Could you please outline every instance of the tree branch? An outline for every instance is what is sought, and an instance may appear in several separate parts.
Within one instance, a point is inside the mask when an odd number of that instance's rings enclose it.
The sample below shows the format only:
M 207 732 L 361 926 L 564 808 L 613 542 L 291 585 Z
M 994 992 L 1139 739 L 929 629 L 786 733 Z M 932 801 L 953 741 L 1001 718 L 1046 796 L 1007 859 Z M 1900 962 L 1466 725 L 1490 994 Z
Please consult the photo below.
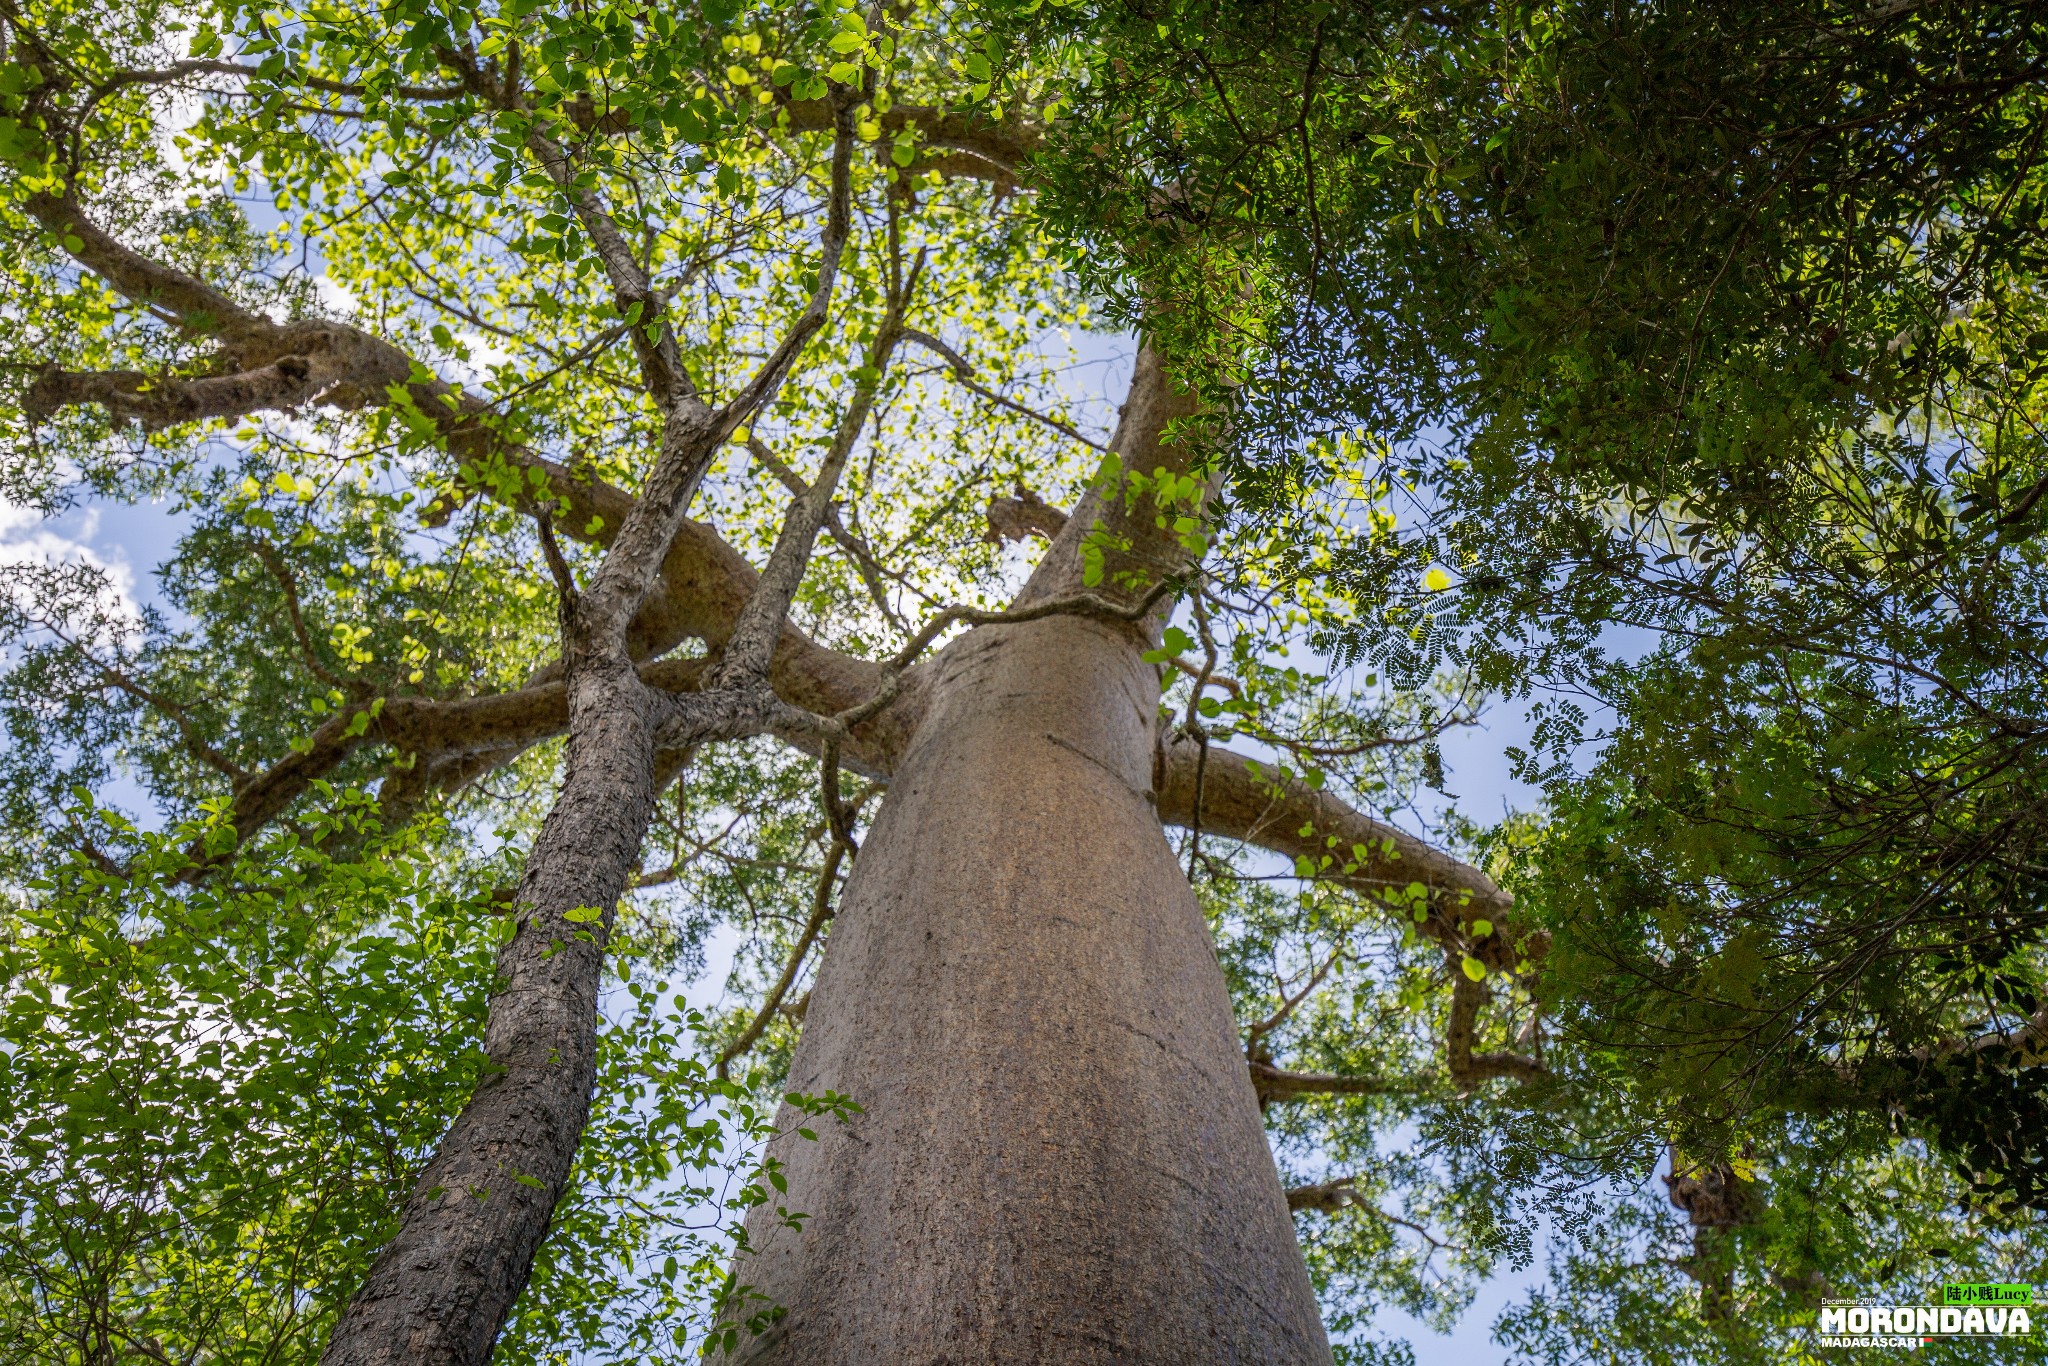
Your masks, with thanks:
M 1270 772 L 1240 755 L 1210 745 L 1203 768 L 1200 818 L 1204 829 L 1286 856 L 1306 875 L 1346 886 L 1369 897 L 1398 899 L 1404 912 L 1411 904 L 1409 889 L 1419 885 L 1429 898 L 1423 920 L 1415 928 L 1446 950 L 1453 989 L 1446 1047 L 1447 1070 L 1454 1085 L 1467 1090 L 1495 1076 L 1530 1081 L 1549 1075 L 1539 1062 L 1512 1053 L 1473 1053 L 1478 1013 L 1489 994 L 1485 985 L 1466 976 L 1462 960 L 1469 954 L 1492 972 L 1515 972 L 1542 958 L 1549 944 L 1543 932 L 1519 932 L 1513 924 L 1513 900 L 1482 871 L 1352 807 L 1333 794 Z M 1159 816 L 1168 824 L 1190 824 L 1194 818 L 1196 772 L 1202 758 L 1198 745 L 1180 734 L 1163 737 L 1157 781 Z M 1477 920 L 1489 922 L 1487 934 L 1475 934 Z
M 828 503 L 823 528 L 853 563 L 872 602 L 890 623 L 907 635 L 911 629 L 890 602 L 883 579 L 889 576 L 865 541 L 847 529 L 835 503 Z M 752 457 L 792 494 L 802 496 L 811 487 L 756 434 L 750 433 L 746 445 Z
M 902 334 L 902 322 L 923 263 L 922 255 L 904 287 L 895 291 L 870 347 L 859 381 L 824 454 L 815 480 L 789 504 L 779 534 L 756 586 L 738 616 L 714 674 L 721 686 L 751 686 L 763 679 L 790 606 L 808 568 L 818 533 L 827 517 L 840 478 L 867 421 Z
M 229 296 L 183 271 L 157 262 L 126 247 L 93 223 L 73 198 L 38 194 L 30 196 L 22 207 L 65 245 L 65 249 L 83 265 L 105 278 L 117 291 L 136 302 L 157 305 L 176 315 L 186 330 L 207 335 L 236 336 L 278 331 L 277 325 L 233 301 Z
M 763 1001 L 747 1028 L 720 1052 L 713 1070 L 721 1080 L 727 1077 L 730 1063 L 750 1050 L 772 1020 L 795 980 L 818 935 L 833 912 L 833 892 L 839 869 L 851 846 L 846 841 L 835 836 L 815 885 L 811 913 L 780 977 Z
M 314 677 L 345 694 L 358 692 L 363 685 L 357 680 L 345 679 L 323 663 L 319 658 L 304 620 L 295 577 L 276 549 L 260 536 L 253 541 L 255 554 L 278 584 L 283 596 L 289 623 L 305 664 Z
M 991 543 L 1022 542 L 1035 533 L 1050 542 L 1056 539 L 1069 520 L 1066 513 L 1044 502 L 1035 492 L 1019 484 L 1013 496 L 992 498 L 985 513 L 988 529 L 984 538 Z
M 46 370 L 24 399 L 25 410 L 37 420 L 75 403 L 100 403 L 119 420 L 138 421 L 148 429 L 197 419 L 291 410 L 317 402 L 344 409 L 385 405 L 397 390 L 431 420 L 457 458 L 482 456 L 502 444 L 488 426 L 489 405 L 439 380 L 412 381 L 420 365 L 402 349 L 348 324 L 318 319 L 281 324 L 245 308 L 205 282 L 126 247 L 91 221 L 73 199 L 36 194 L 23 207 L 61 241 L 73 258 L 135 303 L 170 316 L 187 334 L 218 339 L 231 373 L 190 378 L 122 372 L 86 373 Z
M 1252 1081 L 1262 1105 L 1293 1101 L 1316 1095 L 1388 1095 L 1415 1094 L 1427 1089 L 1425 1083 L 1415 1080 L 1392 1080 L 1379 1078 L 1287 1071 L 1264 1061 L 1254 1060 L 1249 1064 Z
M 1375 897 L 1421 884 L 1432 897 L 1427 919 L 1417 928 L 1428 937 L 1470 953 L 1492 970 L 1512 971 L 1521 960 L 1541 957 L 1549 941 L 1539 933 L 1528 934 L 1517 944 L 1511 922 L 1514 901 L 1482 871 L 1393 826 L 1367 816 L 1326 790 L 1312 789 L 1298 779 L 1284 778 L 1240 754 L 1210 745 L 1203 780 L 1201 822 L 1207 832 L 1263 848 L 1295 861 L 1307 860 L 1314 876 Z M 1194 786 L 1200 746 L 1185 736 L 1169 734 L 1162 738 L 1157 783 L 1160 820 L 1171 825 L 1188 825 L 1194 818 Z M 1471 921 L 1489 919 L 1495 928 L 1488 936 L 1472 936 Z
M 998 406 L 1047 426 L 1074 440 L 1099 451 L 1108 451 L 1108 447 L 1084 434 L 1066 422 L 1038 412 L 983 385 L 974 377 L 971 366 L 958 352 L 937 338 L 919 330 L 907 328 L 903 330 L 903 339 L 915 342 L 938 355 L 946 361 L 956 381 L 972 392 Z
M 1548 1071 L 1537 1060 L 1510 1053 L 1475 1054 L 1473 1050 L 1478 1012 L 1489 996 L 1486 986 L 1465 976 L 1454 961 L 1451 965 L 1453 980 L 1452 1002 L 1446 1040 L 1447 1069 L 1453 1083 L 1462 1090 L 1472 1090 L 1482 1081 L 1505 1076 L 1525 1083 L 1548 1077 Z
M 680 403 L 703 417 L 703 404 L 687 372 L 672 330 L 657 322 L 666 302 L 655 294 L 646 271 L 619 230 L 615 220 L 591 190 L 580 184 L 570 157 L 562 147 L 537 128 L 528 136 L 528 145 L 550 179 L 568 197 L 591 240 L 613 286 L 615 305 L 625 316 L 638 309 L 638 320 L 631 334 L 649 392 L 664 411 Z M 468 65 L 464 73 L 502 107 L 520 107 L 516 91 L 507 93 L 502 84 L 489 83 L 478 68 Z
M 1358 1210 L 1415 1233 L 1434 1250 L 1462 1250 L 1459 1246 L 1434 1234 L 1425 1226 L 1389 1212 L 1366 1200 L 1356 1189 L 1357 1176 L 1345 1176 L 1317 1184 L 1291 1188 L 1286 1191 L 1289 1209 L 1293 1211 L 1312 1211 L 1328 1215 L 1351 1209 Z
M 263 772 L 247 779 L 236 788 L 233 823 L 241 838 L 248 838 L 363 745 L 380 743 L 421 756 L 422 765 L 460 770 L 455 782 L 439 776 L 439 786 L 458 785 L 477 776 L 477 767 L 461 761 L 482 757 L 484 770 L 502 765 L 536 742 L 564 732 L 568 723 L 567 689 L 561 681 L 551 681 L 516 691 L 450 701 L 398 695 L 344 709 L 299 742 L 299 749 Z M 665 692 L 694 690 L 703 668 L 702 659 L 671 659 L 640 666 L 641 681 Z M 362 728 L 352 727 L 357 713 L 374 712 Z
M 1343 948 L 1340 944 L 1311 974 L 1307 982 L 1299 992 L 1292 996 L 1286 995 L 1283 985 L 1281 1005 L 1272 1015 L 1252 1025 L 1246 1032 L 1247 1048 L 1255 1046 L 1262 1037 L 1281 1025 L 1291 1014 L 1315 989 L 1343 956 Z
M 988 167 L 982 178 L 996 179 L 998 175 L 1014 184 L 1022 183 L 1024 165 L 1040 146 L 1043 134 L 1035 127 L 1015 120 L 996 124 L 975 111 L 958 112 L 900 103 L 879 116 L 884 141 L 907 128 L 914 128 L 926 144 L 968 152 Z M 827 131 L 833 126 L 834 110 L 829 100 L 787 101 L 784 88 L 775 87 L 791 131 Z M 976 174 L 972 165 L 963 165 L 962 174 Z
M 187 752 L 202 763 L 228 779 L 231 784 L 246 782 L 249 776 L 247 771 L 235 763 L 207 740 L 202 727 L 192 720 L 185 707 L 138 681 L 123 670 L 103 661 L 81 640 L 70 635 L 55 621 L 43 619 L 35 623 L 98 673 L 107 685 L 160 712 L 177 730 Z
M 223 60 L 205 59 L 185 59 L 159 69 L 125 69 L 114 72 L 93 87 L 94 100 L 128 86 L 172 84 L 194 75 L 219 74 L 246 80 L 258 79 L 263 75 L 257 68 Z M 441 87 L 401 85 L 383 87 L 381 94 L 419 102 L 441 102 L 459 98 L 469 91 L 460 83 Z M 363 86 L 332 79 L 286 72 L 275 78 L 279 84 L 293 84 L 333 94 L 360 96 L 366 93 Z
M 2048 1063 L 2048 1005 L 2033 1014 L 2024 1025 L 2014 1030 L 1993 1030 L 1964 1039 L 1952 1039 L 1914 1049 L 1911 1057 L 1923 1061 L 1962 1054 L 1979 1053 L 1994 1049 L 2008 1050 L 2012 1059 L 2020 1065 L 2029 1066 Z
M 713 413 L 694 400 L 680 397 L 665 412 L 662 449 L 655 466 L 584 595 L 585 613 L 601 628 L 606 648 L 628 653 L 628 632 L 655 583 L 698 485 L 718 448 L 778 391 L 798 355 L 823 325 L 850 232 L 852 117 L 850 107 L 838 111 L 831 169 L 831 187 L 816 283 L 804 310 L 750 380 L 732 398 Z M 674 743 L 687 743 L 701 737 L 675 735 Z

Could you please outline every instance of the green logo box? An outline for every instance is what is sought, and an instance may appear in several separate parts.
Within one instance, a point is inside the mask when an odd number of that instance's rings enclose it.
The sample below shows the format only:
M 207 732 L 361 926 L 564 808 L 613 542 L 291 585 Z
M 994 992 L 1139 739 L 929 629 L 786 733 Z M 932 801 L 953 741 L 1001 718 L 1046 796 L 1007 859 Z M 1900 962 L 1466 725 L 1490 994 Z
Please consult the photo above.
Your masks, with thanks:
M 1947 1283 L 1943 1285 L 1942 1303 L 1946 1305 L 2017 1305 L 2030 1306 L 2035 1303 L 2034 1287 L 2025 1284 L 1963 1283 Z

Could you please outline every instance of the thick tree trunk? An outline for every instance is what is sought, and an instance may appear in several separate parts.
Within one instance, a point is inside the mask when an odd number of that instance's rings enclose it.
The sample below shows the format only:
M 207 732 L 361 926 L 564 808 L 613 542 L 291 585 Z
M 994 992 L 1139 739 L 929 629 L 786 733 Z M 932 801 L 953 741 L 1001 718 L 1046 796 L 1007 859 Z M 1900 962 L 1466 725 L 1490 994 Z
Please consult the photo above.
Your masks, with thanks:
M 321 1358 L 322 1366 L 470 1366 L 487 1360 L 503 1322 L 524 1286 L 563 1190 L 588 1116 L 594 1084 L 598 989 L 617 904 L 636 863 L 657 793 L 656 766 L 663 733 L 679 748 L 712 736 L 712 725 L 681 735 L 666 725 L 675 711 L 640 679 L 628 648 L 628 627 L 646 599 L 699 480 L 733 420 L 698 406 L 672 408 L 665 423 L 662 454 L 588 587 L 579 592 L 548 530 L 543 541 L 560 592 L 568 724 L 564 782 L 528 857 L 515 898 L 516 931 L 499 953 L 500 984 L 491 1001 L 483 1045 L 490 1065 L 404 1202 L 398 1227 L 337 1322 Z
M 790 1089 L 847 1093 L 865 1109 L 846 1126 L 821 1126 L 816 1142 L 785 1133 L 772 1148 L 788 1172 L 787 1208 L 810 1215 L 800 1233 L 758 1210 L 737 1273 L 789 1311 L 760 1360 L 830 1366 L 1078 1362 L 1271 1364 L 1327 1361 L 1330 1353 L 1266 1139 L 1209 930 L 1163 835 L 1151 794 L 1159 681 L 1139 629 L 1060 616 L 1025 625 L 982 627 L 953 644 L 940 659 L 932 703 L 856 864 L 808 1008 Z

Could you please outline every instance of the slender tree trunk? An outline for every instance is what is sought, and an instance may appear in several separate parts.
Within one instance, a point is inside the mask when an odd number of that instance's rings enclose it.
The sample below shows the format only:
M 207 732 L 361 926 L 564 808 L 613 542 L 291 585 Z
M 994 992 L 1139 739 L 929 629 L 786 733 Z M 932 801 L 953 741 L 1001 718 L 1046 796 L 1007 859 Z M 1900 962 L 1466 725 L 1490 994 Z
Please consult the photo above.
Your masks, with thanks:
M 510 1306 L 522 1290 L 568 1176 L 587 1117 L 594 1083 L 597 998 L 611 911 L 637 858 L 656 792 L 648 694 L 620 650 L 613 666 L 571 670 L 568 756 L 563 786 L 530 855 L 516 898 L 519 932 L 500 952 L 501 988 L 494 998 L 483 1047 L 491 1066 L 408 1197 L 397 1235 L 384 1247 L 326 1347 L 322 1366 L 436 1366 L 485 1361 Z M 569 917 L 581 908 L 602 908 L 598 918 Z
M 528 858 L 515 897 L 516 932 L 502 948 L 483 1043 L 489 1067 L 406 1198 L 397 1230 L 340 1316 L 321 1358 L 322 1366 L 470 1366 L 487 1360 L 504 1321 L 525 1284 L 564 1188 L 588 1117 L 595 1079 L 597 996 L 616 907 L 637 860 L 657 794 L 656 758 L 667 709 L 639 677 L 627 645 L 629 625 L 646 598 L 709 459 L 730 429 L 731 416 L 695 406 L 670 410 L 656 467 L 587 588 L 579 592 L 547 529 L 543 538 L 562 601 L 561 616 L 569 733 L 563 785 Z M 702 736 L 673 736 L 679 746 Z
M 757 1210 L 737 1273 L 789 1311 L 760 1360 L 823 1366 L 1116 1362 L 1277 1364 L 1328 1361 L 1330 1353 L 1263 1128 L 1209 930 L 1159 825 L 1151 794 L 1159 684 L 1141 628 L 1058 616 L 1026 625 L 981 627 L 940 657 L 932 703 L 856 864 L 812 996 L 789 1084 L 793 1091 L 847 1093 L 864 1112 L 810 1141 L 786 1132 L 772 1147 L 788 1172 L 787 1208 L 810 1215 L 800 1233 Z

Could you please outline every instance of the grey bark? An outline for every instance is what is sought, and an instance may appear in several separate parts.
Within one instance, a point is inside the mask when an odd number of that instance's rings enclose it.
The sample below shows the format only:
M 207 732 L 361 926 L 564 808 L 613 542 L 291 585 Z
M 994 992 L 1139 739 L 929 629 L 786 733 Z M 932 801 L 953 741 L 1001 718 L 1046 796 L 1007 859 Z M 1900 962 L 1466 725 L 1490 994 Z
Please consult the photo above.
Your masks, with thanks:
M 929 674 L 926 709 L 853 869 L 808 1005 L 789 1088 L 851 1095 L 863 1112 L 804 1140 L 791 1111 L 771 1149 L 789 1181 L 783 1207 L 810 1216 L 793 1230 L 769 1206 L 755 1211 L 736 1275 L 787 1312 L 747 1361 L 843 1366 L 877 1363 L 1326 1363 L 1330 1356 L 1205 920 L 1166 840 L 1155 805 L 1159 674 L 1141 655 L 1157 638 L 1161 610 L 1134 624 L 1063 615 L 974 629 L 944 649 Z M 1141 584 L 1186 567 L 1186 552 L 1156 528 L 1152 507 L 1089 494 L 1019 599 L 1020 606 L 1081 590 L 1080 542 L 1097 525 L 1128 546 L 1110 555 L 1105 592 L 1127 571 Z M 1185 456 L 1159 440 L 1166 423 L 1191 411 L 1143 350 L 1116 444 L 1129 469 L 1185 468 Z
M 516 898 L 516 932 L 499 954 L 500 988 L 491 1001 L 484 1046 L 489 1069 L 437 1148 L 401 1211 L 399 1226 L 338 1321 L 321 1366 L 466 1366 L 488 1360 L 496 1336 L 528 1278 L 585 1128 L 594 1085 L 597 992 L 616 905 L 635 866 L 656 797 L 656 751 L 686 749 L 704 739 L 758 732 L 779 703 L 762 679 L 717 700 L 655 692 L 638 676 L 629 631 L 656 583 L 710 459 L 735 428 L 773 395 L 801 346 L 821 325 L 846 238 L 851 129 L 842 110 L 832 163 L 832 201 L 817 285 L 807 308 L 747 386 L 715 412 L 697 398 L 659 345 L 644 349 L 650 389 L 663 399 L 665 418 L 660 456 L 587 588 L 578 593 L 545 521 L 541 528 L 560 594 L 569 733 L 564 783 L 527 860 Z M 645 280 L 636 263 L 606 258 L 622 292 Z M 778 590 L 776 577 L 763 577 L 740 614 L 744 621 Z M 594 205 L 578 200 L 578 212 L 609 225 Z M 808 556 L 808 543 L 785 552 L 789 560 Z
M 322 1359 L 324 1366 L 466 1363 L 486 1361 L 505 1316 L 524 1285 L 562 1191 L 587 1117 L 594 1080 L 597 993 L 611 912 L 635 863 L 654 799 L 652 695 L 627 668 L 571 668 L 567 772 L 561 793 L 534 846 L 518 891 L 518 932 L 500 954 L 501 989 L 493 999 L 483 1048 L 492 1067 L 441 1142 L 401 1212 L 399 1232 L 384 1248 L 338 1324 Z M 564 913 L 600 907 L 600 920 L 570 920 Z
M 828 1366 L 880 1363 L 1291 1363 L 1330 1358 L 1205 921 L 1167 843 L 1149 797 L 1159 682 L 1135 633 L 1107 623 L 1060 617 L 974 630 L 944 652 L 929 713 L 857 859 L 809 1004 L 789 1086 L 852 1095 L 864 1113 L 811 1141 L 786 1133 L 771 1146 L 788 1176 L 787 1208 L 811 1215 L 799 1233 L 757 1213 L 737 1274 L 788 1310 L 782 1338 L 762 1360 Z
M 744 1272 L 790 1308 L 770 1361 L 1327 1361 L 1328 1354 L 1206 928 L 1158 823 L 1196 815 L 1185 755 L 1157 731 L 1157 674 L 1139 655 L 1156 638 L 1164 604 L 1135 624 L 1065 615 L 979 628 L 908 674 L 834 654 L 782 622 L 756 717 L 726 720 L 759 731 L 774 706 L 844 712 L 885 682 L 898 696 L 836 744 L 895 781 L 857 870 L 808 1008 L 796 1084 L 851 1093 L 868 1108 L 849 1130 L 777 1141 L 791 1176 L 789 1205 L 815 1215 L 803 1234 L 763 1226 Z M 463 764 L 565 727 L 571 734 L 564 788 L 529 861 L 485 1041 L 494 1069 L 449 1132 L 327 1349 L 326 1363 L 480 1362 L 526 1279 L 588 1114 L 601 948 L 660 781 L 660 744 L 687 751 L 673 689 L 703 682 L 696 661 L 651 661 L 687 635 L 723 645 L 752 601 L 786 600 L 787 575 L 758 576 L 713 534 L 682 517 L 705 456 L 774 385 L 821 316 L 828 269 L 813 307 L 740 398 L 712 415 L 671 372 L 649 380 L 672 397 L 662 459 L 638 500 L 497 442 L 472 399 L 435 382 L 408 386 L 458 454 L 487 451 L 540 469 L 608 555 L 571 625 L 564 663 L 518 694 L 446 704 L 392 697 L 371 733 Z M 243 311 L 210 287 L 115 243 L 65 199 L 29 205 L 47 225 L 72 229 L 81 263 L 223 342 L 249 382 L 234 400 L 253 408 L 379 402 L 385 377 L 411 368 L 397 348 L 337 323 L 296 331 Z M 1090 494 L 1063 528 L 1018 605 L 1043 607 L 1081 591 L 1080 541 L 1097 524 L 1117 541 L 1104 594 L 1187 568 L 1187 554 L 1155 530 L 1152 507 Z M 1306 816 L 1360 839 L 1386 834 L 1339 805 L 1269 784 L 1211 752 L 1203 825 L 1281 848 Z M 1189 410 L 1144 351 L 1117 444 L 1130 469 L 1185 468 L 1161 433 Z M 1507 905 L 1480 873 L 1390 838 L 1360 883 L 1415 876 L 1477 905 Z M 238 791 L 237 816 L 259 820 L 354 742 L 337 718 L 302 762 L 280 765 Z M 50 405 L 89 401 L 123 412 L 125 378 L 49 377 Z M 1484 956 L 1451 911 L 1439 933 Z M 816 531 L 816 507 L 799 512 L 792 545 Z M 748 674 L 759 680 L 759 632 L 747 631 Z M 843 199 L 845 129 L 833 169 Z
M 670 409 L 660 459 L 587 590 L 577 593 L 564 565 L 553 564 L 561 592 L 568 737 L 564 782 L 527 860 L 515 900 L 515 933 L 499 954 L 500 984 L 492 999 L 485 1032 L 486 1075 L 440 1142 L 401 1210 L 398 1228 L 340 1318 L 322 1357 L 323 1366 L 460 1366 L 485 1361 L 530 1269 L 567 1179 L 587 1118 L 594 1083 L 597 992 L 615 907 L 637 860 L 656 794 L 655 755 L 673 703 L 641 681 L 628 648 L 627 629 L 649 592 L 689 499 L 729 425 L 725 412 L 708 418 L 679 404 Z

